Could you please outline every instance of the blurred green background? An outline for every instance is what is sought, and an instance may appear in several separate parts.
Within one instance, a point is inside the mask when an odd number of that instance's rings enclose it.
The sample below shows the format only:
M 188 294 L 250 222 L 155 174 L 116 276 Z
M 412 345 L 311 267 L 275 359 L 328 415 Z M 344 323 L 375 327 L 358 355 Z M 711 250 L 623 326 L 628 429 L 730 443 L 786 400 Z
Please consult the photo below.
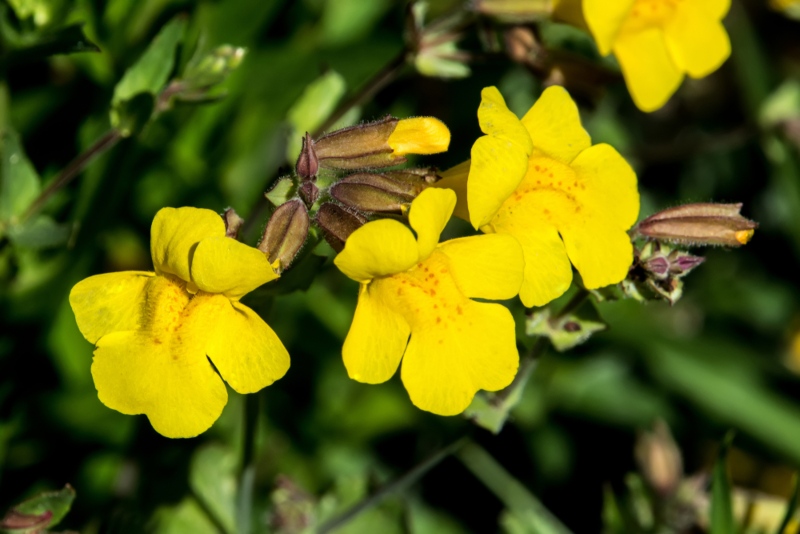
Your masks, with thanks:
M 575 533 L 602 531 L 604 487 L 624 491 L 626 474 L 637 469 L 633 451 L 637 436 L 658 418 L 668 422 L 683 453 L 686 473 L 710 469 L 717 443 L 729 428 L 737 430 L 732 467 L 736 484 L 787 497 L 800 459 L 800 383 L 790 363 L 800 370 L 800 342 L 791 354 L 793 340 L 800 332 L 800 23 L 758 1 L 735 1 L 725 23 L 732 40 L 733 56 L 708 79 L 686 81 L 666 107 L 652 115 L 636 111 L 612 61 L 599 58 L 590 38 L 576 29 L 544 20 L 533 25 L 546 50 L 572 54 L 610 71 L 605 86 L 576 96 L 593 141 L 613 144 L 638 170 L 643 216 L 682 202 L 744 202 L 743 214 L 761 223 L 752 242 L 740 250 L 704 250 L 707 261 L 687 278 L 684 298 L 674 305 L 625 301 L 599 303 L 598 310 L 610 327 L 571 352 L 546 351 L 503 432 L 493 435 L 461 417 L 443 418 L 413 408 L 398 377 L 378 387 L 348 380 L 339 351 L 354 310 L 357 286 L 317 255 L 302 265 L 320 272 L 307 290 L 254 294 L 249 301 L 281 337 L 293 358 L 289 374 L 250 401 L 262 406 L 255 451 L 252 531 L 295 532 L 291 517 L 331 518 L 462 436 L 469 435 Z M 3 130 L 2 188 L 25 153 L 45 185 L 110 128 L 109 110 L 117 83 L 170 20 L 185 30 L 168 73 L 173 80 L 194 56 L 227 44 L 248 49 L 241 66 L 211 93 L 224 98 L 205 104 L 179 103 L 93 161 L 83 173 L 49 199 L 35 229 L 10 223 L 23 209 L 5 206 L 0 251 L 0 503 L 2 510 L 42 490 L 74 485 L 78 497 L 61 527 L 86 532 L 233 532 L 242 527 L 239 477 L 244 399 L 234 393 L 215 427 L 194 440 L 167 440 L 154 432 L 144 416 L 122 416 L 99 403 L 90 376 L 92 346 L 81 337 L 66 299 L 71 286 L 89 274 L 149 268 L 149 224 L 162 206 L 232 207 L 249 221 L 244 241 L 255 244 L 269 214 L 261 195 L 277 177 L 287 174 L 301 134 L 319 126 L 344 95 L 354 93 L 404 49 L 405 2 L 389 0 L 10 0 L 1 2 L 0 126 Z M 471 75 L 457 79 L 427 78 L 410 67 L 343 121 L 424 115 L 440 117 L 453 132 L 450 152 L 424 160 L 443 169 L 465 160 L 479 132 L 476 117 L 481 87 L 497 85 L 514 111 L 522 115 L 542 91 L 542 74 L 512 61 L 501 48 L 504 27 L 485 17 L 469 19 L 460 47 L 471 53 Z M 474 476 L 462 456 L 446 458 L 416 483 L 349 522 L 341 532 L 536 532 L 511 520 L 503 510 L 514 507 Z M 78 39 L 57 32 L 76 22 L 100 51 L 47 56 L 47 43 L 75 46 Z M 432 18 L 459 5 L 458 1 L 431 1 Z M 29 172 L 30 190 L 23 207 L 38 193 L 35 175 Z

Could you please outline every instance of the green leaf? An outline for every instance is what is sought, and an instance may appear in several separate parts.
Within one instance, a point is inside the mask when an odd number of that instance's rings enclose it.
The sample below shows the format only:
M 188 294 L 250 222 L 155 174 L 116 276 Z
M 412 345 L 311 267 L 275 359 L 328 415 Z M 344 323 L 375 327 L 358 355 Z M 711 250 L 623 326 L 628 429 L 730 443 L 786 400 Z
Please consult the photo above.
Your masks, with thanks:
M 9 237 L 16 245 L 27 248 L 34 249 L 42 249 L 60 246 L 67 242 L 70 234 L 70 230 L 69 226 L 56 223 L 53 219 L 48 216 L 40 216 L 32 220 L 26 220 L 24 224 L 10 226 L 8 230 Z
M 200 448 L 193 457 L 190 470 L 190 485 L 193 491 L 228 534 L 236 532 L 236 508 L 237 488 L 236 475 L 237 457 L 235 453 L 227 447 L 220 445 L 212 444 Z
M 64 518 L 69 511 L 76 495 L 74 489 L 67 484 L 62 490 L 42 493 L 15 506 L 4 517 L 0 527 L 7 532 L 27 532 L 31 531 L 38 532 L 56 525 Z M 19 525 L 15 529 L 14 525 Z
M 111 122 L 114 127 L 122 129 L 124 125 L 138 125 L 140 121 L 129 121 L 123 114 L 130 110 L 125 108 L 124 104 L 142 93 L 147 94 L 155 101 L 167 82 L 175 66 L 176 49 L 183 39 L 187 24 L 185 18 L 179 16 L 173 19 L 165 26 L 161 30 L 138 61 L 127 70 L 116 86 L 112 100 L 111 117 Z M 135 130 L 122 130 L 124 135 L 128 136 L 134 134 Z
M 733 437 L 733 432 L 729 432 L 721 443 L 719 453 L 713 469 L 711 491 L 710 524 L 710 534 L 737 534 L 733 516 L 731 485 L 727 465 L 727 457 Z
M 19 19 L 25 19 L 32 18 L 36 26 L 44 26 L 61 21 L 65 10 L 65 0 L 9 0 L 8 3 L 12 8 Z
M 570 534 L 571 531 L 550 512 L 542 504 L 533 494 L 507 471 L 487 452 L 477 444 L 470 442 L 462 447 L 456 454 L 463 464 L 490 490 L 496 495 L 514 517 L 513 521 L 506 519 L 505 524 L 513 523 L 515 532 L 531 534 Z
M 544 308 L 533 312 L 528 318 L 526 324 L 526 335 L 540 336 L 549 338 L 555 348 L 559 351 L 563 352 L 585 342 L 595 333 L 605 330 L 607 326 L 601 319 L 594 306 L 584 304 L 576 312 L 559 317 L 553 318 L 550 308 Z
M 219 530 L 195 499 L 188 497 L 180 502 L 177 506 L 166 508 L 168 507 L 159 508 L 155 514 L 157 525 L 154 531 L 157 534 L 183 534 L 187 533 L 198 534 L 218 534 Z
M 0 133 L 0 151 L 2 158 L 0 180 L 0 222 L 15 222 L 17 217 L 24 212 L 38 195 L 41 188 L 38 174 L 24 152 L 18 136 L 16 132 L 9 128 Z
M 99 47 L 87 38 L 84 32 L 82 23 L 77 23 L 60 29 L 56 31 L 45 33 L 25 45 L 11 50 L 3 62 L 10 65 L 33 62 L 53 55 L 89 52 L 100 52 Z
M 346 84 L 344 78 L 338 73 L 332 70 L 326 73 L 307 86 L 298 100 L 292 105 L 287 114 L 287 119 L 292 128 L 290 139 L 287 149 L 287 158 L 291 163 L 298 157 L 302 144 L 302 137 L 305 132 L 313 132 L 329 117 L 346 91 Z

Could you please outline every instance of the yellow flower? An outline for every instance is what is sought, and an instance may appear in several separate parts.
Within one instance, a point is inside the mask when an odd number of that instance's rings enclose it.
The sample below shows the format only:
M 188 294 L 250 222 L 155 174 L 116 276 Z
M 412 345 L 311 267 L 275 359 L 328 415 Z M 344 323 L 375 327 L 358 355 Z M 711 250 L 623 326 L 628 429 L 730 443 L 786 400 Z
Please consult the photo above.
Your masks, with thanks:
M 155 217 L 151 229 L 151 251 L 155 272 L 130 271 L 92 276 L 75 285 L 70 294 L 70 302 L 82 335 L 96 346 L 91 370 L 100 401 L 108 407 L 126 414 L 146 414 L 155 430 L 167 437 L 193 437 L 208 429 L 219 416 L 227 401 L 227 392 L 222 377 L 238 393 L 256 392 L 283 376 L 289 367 L 289 354 L 271 328 L 254 311 L 238 302 L 245 294 L 277 277 L 263 253 L 226 236 L 225 224 L 220 216 L 209 210 L 186 207 L 161 209 Z
M 452 191 L 441 189 L 426 189 L 412 202 L 408 219 L 417 236 L 398 221 L 383 219 L 368 223 L 350 235 L 343 250 L 335 259 L 335 264 L 345 275 L 361 283 L 355 316 L 343 347 L 343 359 L 349 375 L 354 380 L 372 384 L 384 382 L 394 374 L 402 358 L 401 377 L 413 403 L 421 409 L 442 415 L 455 415 L 465 410 L 478 390 L 496 391 L 510 385 L 518 366 L 514 321 L 509 311 L 500 304 L 474 302 L 471 298 L 506 299 L 516 295 L 522 278 L 523 258 L 519 246 L 512 237 L 499 235 L 466 237 L 439 243 L 440 234 L 452 214 L 457 199 Z
M 434 154 L 446 151 L 449 147 L 450 133 L 446 125 L 441 121 L 432 117 L 417 117 L 399 120 L 395 128 L 390 135 L 387 142 L 395 155 L 419 154 L 424 155 Z
M 639 201 L 635 172 L 615 149 L 605 144 L 592 145 L 588 134 L 582 127 L 576 105 L 563 87 L 547 88 L 521 121 L 508 109 L 499 91 L 495 87 L 484 88 L 478 116 L 482 131 L 487 134 L 476 141 L 471 152 L 471 160 L 450 169 L 436 185 L 454 189 L 459 196 L 455 213 L 486 233 L 503 233 L 513 235 L 519 242 L 525 255 L 525 270 L 519 297 L 526 306 L 541 306 L 564 293 L 571 284 L 572 276 L 571 262 L 580 273 L 586 288 L 593 289 L 616 283 L 625 278 L 633 258 L 632 246 L 626 231 L 638 219 Z
M 701 78 L 716 70 L 730 56 L 730 40 L 721 22 L 730 7 L 730 0 L 583 0 L 583 14 L 601 53 L 607 56 L 612 50 L 618 60 L 633 100 L 639 109 L 649 112 L 662 107 L 679 86 L 686 74 L 693 78 Z

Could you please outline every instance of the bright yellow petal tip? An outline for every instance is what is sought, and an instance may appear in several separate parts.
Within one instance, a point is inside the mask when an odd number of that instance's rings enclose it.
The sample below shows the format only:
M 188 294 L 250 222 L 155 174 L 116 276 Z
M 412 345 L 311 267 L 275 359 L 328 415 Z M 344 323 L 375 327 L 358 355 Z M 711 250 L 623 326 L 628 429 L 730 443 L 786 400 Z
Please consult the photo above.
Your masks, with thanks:
M 439 153 L 447 150 L 450 142 L 450 132 L 446 125 L 438 119 L 430 117 L 415 117 L 417 118 L 401 119 L 388 139 L 388 143 L 396 155 L 419 154 L 423 155 Z

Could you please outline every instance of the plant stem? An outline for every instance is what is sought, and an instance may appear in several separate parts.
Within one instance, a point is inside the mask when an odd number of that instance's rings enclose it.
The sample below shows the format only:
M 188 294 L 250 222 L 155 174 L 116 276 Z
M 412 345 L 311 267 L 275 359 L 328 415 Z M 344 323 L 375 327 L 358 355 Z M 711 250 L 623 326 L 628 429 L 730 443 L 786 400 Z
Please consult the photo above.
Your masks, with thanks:
M 255 477 L 255 444 L 260 407 L 260 396 L 256 394 L 245 395 L 245 402 L 243 412 L 242 459 L 239 481 L 239 496 L 237 510 L 237 519 L 238 533 L 247 534 L 252 531 L 252 508 Z
M 555 324 L 562 319 L 574 312 L 582 306 L 589 296 L 590 292 L 583 288 L 579 288 L 575 294 L 555 315 L 550 318 L 551 324 Z
M 123 138 L 119 131 L 112 129 L 94 142 L 91 146 L 69 163 L 58 175 L 39 195 L 31 204 L 21 218 L 21 222 L 26 220 L 40 211 L 50 197 L 69 183 L 85 169 L 93 160 L 113 147 Z
M 316 530 L 316 534 L 325 534 L 343 526 L 357 515 L 377 505 L 391 494 L 405 489 L 446 458 L 457 451 L 467 442 L 467 438 L 461 438 L 437 452 L 432 456 L 416 466 L 399 478 L 383 487 L 373 494 L 340 515 L 324 523 Z

